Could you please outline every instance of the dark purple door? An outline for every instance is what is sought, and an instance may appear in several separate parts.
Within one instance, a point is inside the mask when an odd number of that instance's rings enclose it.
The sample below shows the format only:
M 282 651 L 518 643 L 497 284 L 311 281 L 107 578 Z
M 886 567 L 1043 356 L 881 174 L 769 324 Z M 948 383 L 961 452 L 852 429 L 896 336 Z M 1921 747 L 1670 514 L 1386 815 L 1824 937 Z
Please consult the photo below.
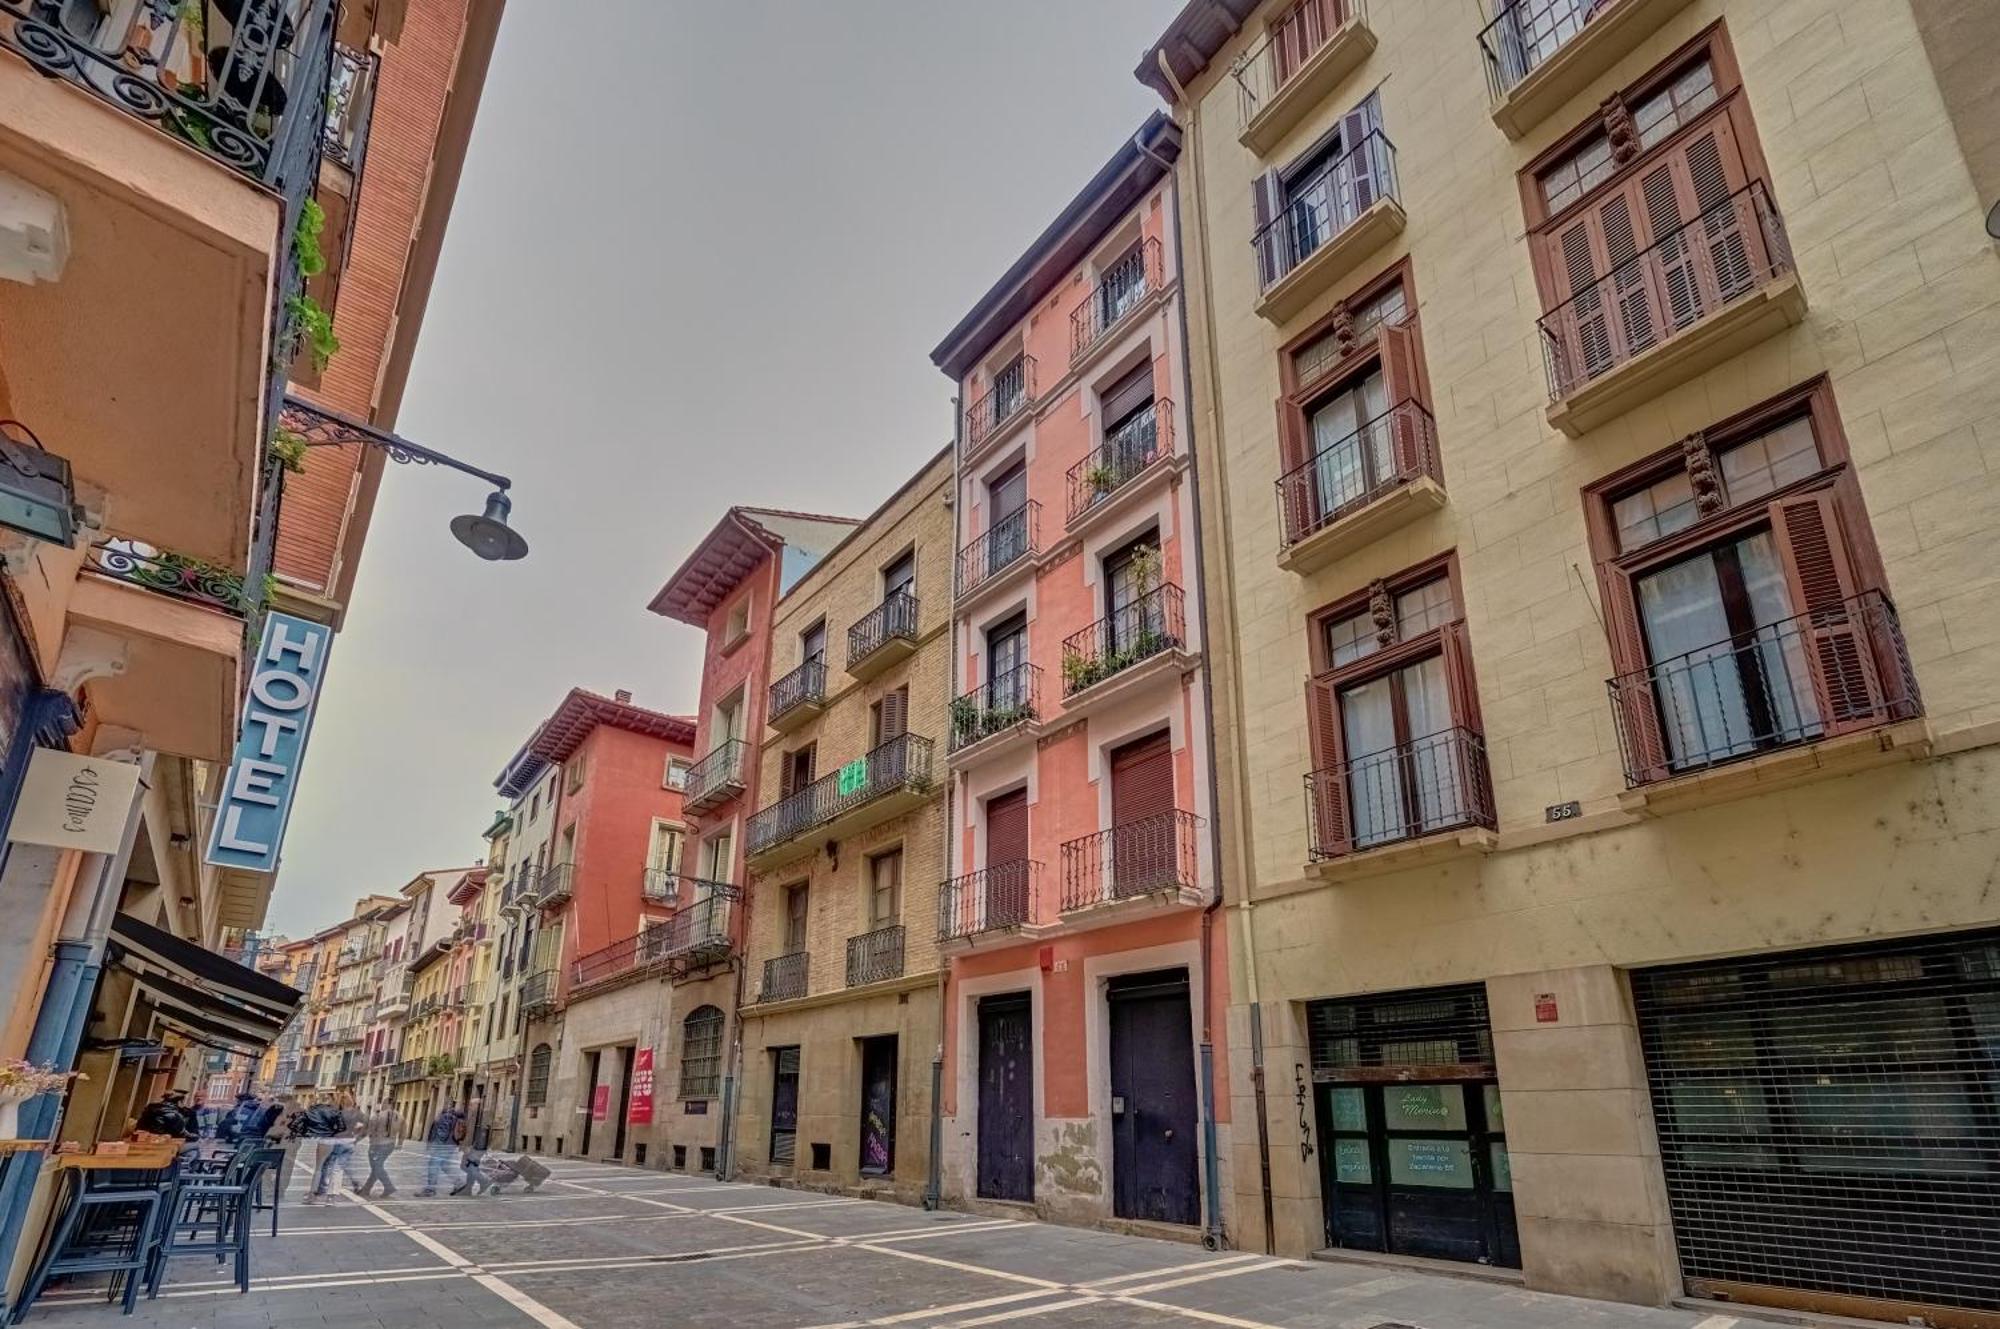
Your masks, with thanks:
M 1033 1200 L 1034 1156 L 1033 1045 L 1030 996 L 1025 992 L 981 999 L 979 1009 L 978 1195 L 983 1198 L 1022 1201 Z
M 795 1158 L 798 1103 L 800 1050 L 796 1046 L 772 1049 L 773 1073 L 772 1112 L 771 1117 L 770 1162 L 775 1167 L 791 1167 Z
M 898 1041 L 895 1035 L 861 1039 L 862 1081 L 860 1171 L 863 1175 L 889 1175 L 894 1167 Z
M 1189 982 L 1184 969 L 1115 977 L 1109 984 L 1114 1213 L 1122 1218 L 1191 1225 L 1199 1222 L 1198 1127 Z

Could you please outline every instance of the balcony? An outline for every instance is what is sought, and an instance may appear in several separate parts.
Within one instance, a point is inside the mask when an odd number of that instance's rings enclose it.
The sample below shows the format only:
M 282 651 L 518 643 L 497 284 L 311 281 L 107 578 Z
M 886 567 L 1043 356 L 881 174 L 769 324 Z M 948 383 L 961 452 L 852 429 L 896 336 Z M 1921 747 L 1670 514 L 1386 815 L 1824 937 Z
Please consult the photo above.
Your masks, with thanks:
M 905 928 L 899 924 L 880 928 L 848 939 L 846 957 L 846 986 L 852 988 L 903 977 L 905 969 Z
M 826 667 L 824 657 L 817 654 L 770 685 L 767 722 L 771 728 L 781 733 L 791 732 L 821 714 L 825 707 L 825 683 Z
M 1173 402 L 1159 398 L 1146 414 L 1137 416 L 1106 437 L 1104 443 L 1067 471 L 1066 528 L 1072 536 L 1122 510 L 1154 488 L 1148 482 L 1171 471 L 1175 463 L 1172 426 Z
M 1315 862 L 1337 859 L 1392 845 L 1471 828 L 1492 829 L 1495 824 L 1492 788 L 1482 736 L 1469 730 L 1452 728 L 1319 770 L 1306 776 L 1310 855 Z
M 988 529 L 959 550 L 956 560 L 956 586 L 961 602 L 977 593 L 996 593 L 1031 574 L 1038 564 L 1040 554 L 1039 533 L 1039 501 L 1027 500 L 1024 505 L 994 519 Z
M 765 959 L 758 999 L 761 1004 L 802 998 L 807 994 L 810 966 L 808 953 L 800 951 Z
M 1762 182 L 1753 182 L 1570 297 L 1539 319 L 1551 400 L 1547 418 L 1573 439 L 1698 376 L 1803 319 L 1806 305 L 1781 219 Z
M 541 892 L 541 870 L 532 864 L 523 862 L 517 865 L 503 892 L 502 907 L 518 906 L 524 908 L 533 906 Z
M 1828 750 L 1843 736 L 1869 737 L 1852 756 L 1864 759 L 1889 747 L 1870 732 L 1922 717 L 1921 698 L 1894 606 L 1880 591 L 1871 591 L 1758 628 L 1752 635 L 1722 641 L 1611 679 L 1608 686 L 1628 787 L 1653 786 L 1740 763 L 1762 788 L 1785 775 L 1775 754 L 1800 748 L 1801 763 L 1816 772 L 1838 767 Z
M 1690 0 L 1497 0 L 1503 7 L 1479 36 L 1492 106 L 1492 120 L 1511 139 L 1520 139 L 1595 82 L 1687 4 Z
M 732 907 L 741 897 L 741 891 L 731 883 L 686 877 L 679 893 L 689 900 L 668 922 L 643 934 L 651 955 L 667 962 L 677 980 L 693 970 L 726 959 L 735 949 L 731 933 Z
M 431 1055 L 425 1062 L 425 1077 L 430 1078 L 445 1078 L 455 1073 L 459 1068 L 456 1053 L 442 1052 Z
M 1035 923 L 1041 863 L 1030 860 L 1018 860 L 985 868 L 943 882 L 939 894 L 938 938 L 941 944 L 970 943 L 976 938 L 989 933 L 1012 933 Z
M 676 901 L 681 875 L 669 869 L 645 869 L 642 876 L 641 897 L 644 902 L 651 904 L 671 904 Z
M 1280 477 L 1276 484 L 1283 543 L 1277 562 L 1282 569 L 1302 575 L 1324 568 L 1426 514 L 1440 509 L 1446 501 L 1434 422 L 1421 404 L 1409 399 L 1361 425 L 1355 433 L 1319 450 L 1311 460 Z
M 426 1062 L 419 1057 L 396 1062 L 391 1068 L 388 1075 L 389 1083 L 393 1085 L 400 1085 L 420 1081 L 426 1077 Z
M 1310 179 L 1288 189 L 1288 198 L 1278 215 L 1265 222 L 1252 239 L 1262 293 L 1255 312 L 1280 326 L 1298 315 L 1404 228 L 1406 218 L 1399 200 L 1393 145 L 1378 131 L 1373 131 Z
M 1135 820 L 1061 845 L 1062 874 L 1060 908 L 1064 915 L 1161 895 L 1175 897 L 1183 903 L 1200 903 L 1198 834 L 1202 819 L 1189 812 L 1177 810 Z
M 1270 26 L 1268 36 L 1236 63 L 1232 71 L 1238 87 L 1241 122 L 1239 141 L 1260 156 L 1267 154 L 1373 52 L 1377 40 L 1367 22 L 1364 0 L 1303 0 Z
M 1182 588 L 1170 583 L 1154 587 L 1104 618 L 1062 641 L 1064 716 L 1078 716 L 1130 695 L 1133 690 L 1162 675 L 1178 675 L 1192 664 L 1185 647 L 1184 600 Z
M 1037 665 L 1023 664 L 995 676 L 985 683 L 955 698 L 951 704 L 947 759 L 953 767 L 989 758 L 1034 742 L 1042 732 L 1040 703 L 1041 671 Z
M 1118 259 L 1100 274 L 1095 287 L 1070 312 L 1069 367 L 1072 373 L 1081 372 L 1093 358 L 1093 352 L 1109 345 L 1112 335 L 1164 288 L 1164 273 L 1160 241 L 1146 237 L 1137 247 Z
M 578 958 L 572 965 L 571 986 L 573 991 L 598 983 L 649 970 L 665 960 L 661 938 L 664 928 L 655 926 L 643 929 L 637 934 Z
M 519 993 L 519 1008 L 524 1016 L 534 1016 L 555 1010 L 557 1003 L 557 971 L 553 967 L 541 969 L 529 975 L 522 981 Z
M 748 856 L 759 870 L 810 855 L 827 842 L 848 838 L 853 833 L 904 814 L 933 794 L 932 743 L 928 738 L 906 733 L 890 740 L 781 801 L 754 814 L 748 821 Z
M 688 815 L 700 815 L 742 795 L 745 787 L 745 765 L 750 747 L 744 740 L 733 738 L 724 742 L 689 768 L 683 789 L 682 808 Z
M 966 410 L 964 455 L 968 462 L 974 460 L 987 448 L 995 445 L 1031 416 L 1036 393 L 1036 363 L 1034 357 L 1023 354 L 997 372 L 987 390 L 971 401 Z
M 573 897 L 574 885 L 574 864 L 560 863 L 548 867 L 539 874 L 536 901 L 537 907 L 544 909 L 557 907 L 567 902 Z
M 890 595 L 849 629 L 847 639 L 847 672 L 856 679 L 866 681 L 874 679 L 916 651 L 919 630 L 919 601 L 907 591 L 898 591 Z

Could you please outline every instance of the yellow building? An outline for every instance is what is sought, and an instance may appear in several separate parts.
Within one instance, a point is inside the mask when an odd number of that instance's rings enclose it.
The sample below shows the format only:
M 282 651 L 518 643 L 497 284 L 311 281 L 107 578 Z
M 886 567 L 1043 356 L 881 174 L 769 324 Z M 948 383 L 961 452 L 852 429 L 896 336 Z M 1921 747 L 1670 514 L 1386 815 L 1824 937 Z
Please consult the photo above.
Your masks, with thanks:
M 1528 1286 L 1654 1303 L 1689 1294 L 1945 1325 L 2000 1311 L 1991 1226 L 2000 1207 L 1989 1044 L 2000 1023 L 2000 944 L 1990 880 L 2000 833 L 2000 603 L 1988 539 L 2000 518 L 2000 261 L 1981 221 L 2000 189 L 1996 109 L 1962 54 L 2000 49 L 2000 8 L 1957 0 L 1537 0 L 1481 21 L 1467 4 L 1192 0 L 1139 67 L 1185 129 L 1180 178 L 1232 962 L 1230 1030 L 1238 1138 L 1232 1241 L 1296 1254 L 1327 1246 L 1518 1268 Z
M 772 674 L 760 783 L 772 800 L 747 820 L 750 915 L 745 964 L 750 988 L 742 1014 L 741 1093 L 734 1161 L 743 1174 L 917 1198 L 928 1180 L 932 1069 L 941 1039 L 942 980 L 935 932 L 937 884 L 944 878 L 944 740 L 951 672 L 952 453 L 939 454 L 778 600 L 770 623 Z

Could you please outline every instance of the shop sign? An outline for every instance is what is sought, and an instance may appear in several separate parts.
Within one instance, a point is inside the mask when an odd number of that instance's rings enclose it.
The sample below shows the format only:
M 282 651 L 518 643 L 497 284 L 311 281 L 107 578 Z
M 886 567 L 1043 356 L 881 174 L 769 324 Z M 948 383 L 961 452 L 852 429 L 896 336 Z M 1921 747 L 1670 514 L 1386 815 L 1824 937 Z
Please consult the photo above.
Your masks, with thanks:
M 274 611 L 267 616 L 255 660 L 236 750 L 219 798 L 205 861 L 216 866 L 263 872 L 275 871 L 324 672 L 332 631 L 328 626 Z
M 1535 1016 L 1537 1023 L 1559 1023 L 1559 1009 L 1556 995 L 1552 993 L 1536 994 L 1534 1001 Z
M 136 764 L 39 747 L 33 752 L 8 834 L 9 841 L 108 854 L 119 851 L 141 772 Z
M 654 1070 L 654 1051 L 648 1047 L 635 1050 L 628 1116 L 629 1123 L 635 1125 L 649 1125 L 653 1120 Z

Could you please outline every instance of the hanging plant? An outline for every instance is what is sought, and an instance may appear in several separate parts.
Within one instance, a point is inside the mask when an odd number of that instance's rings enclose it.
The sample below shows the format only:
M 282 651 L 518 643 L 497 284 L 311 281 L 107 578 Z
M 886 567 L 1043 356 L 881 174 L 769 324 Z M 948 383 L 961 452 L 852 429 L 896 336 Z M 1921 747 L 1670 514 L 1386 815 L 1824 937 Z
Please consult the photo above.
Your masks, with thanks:
M 304 436 L 281 425 L 274 434 L 269 446 L 269 455 L 287 472 L 295 474 L 304 472 L 307 443 Z
M 325 223 L 324 209 L 310 196 L 304 202 L 295 225 L 292 241 L 294 256 L 300 273 L 307 278 L 319 275 L 327 266 L 320 242 Z
M 303 341 L 310 349 L 316 372 L 323 372 L 332 358 L 340 349 L 340 344 L 334 333 L 331 316 L 309 295 L 298 293 L 287 297 L 286 308 L 294 328 L 294 344 Z

